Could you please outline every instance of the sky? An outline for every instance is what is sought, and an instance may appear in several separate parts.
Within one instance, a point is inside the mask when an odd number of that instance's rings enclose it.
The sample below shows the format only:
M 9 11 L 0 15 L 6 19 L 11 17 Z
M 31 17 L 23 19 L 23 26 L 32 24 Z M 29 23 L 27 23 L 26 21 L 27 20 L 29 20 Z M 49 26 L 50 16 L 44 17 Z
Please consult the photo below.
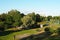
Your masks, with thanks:
M 33 12 L 37 13 L 35 14 L 39 13 L 37 14 L 48 16 L 48 15 L 55 16 L 59 16 L 60 14 L 60 0 L 0 0 L 0 15 L 2 13 L 6 13 L 11 10 L 14 9 L 15 9 L 21 12 L 22 13 L 27 14 Z

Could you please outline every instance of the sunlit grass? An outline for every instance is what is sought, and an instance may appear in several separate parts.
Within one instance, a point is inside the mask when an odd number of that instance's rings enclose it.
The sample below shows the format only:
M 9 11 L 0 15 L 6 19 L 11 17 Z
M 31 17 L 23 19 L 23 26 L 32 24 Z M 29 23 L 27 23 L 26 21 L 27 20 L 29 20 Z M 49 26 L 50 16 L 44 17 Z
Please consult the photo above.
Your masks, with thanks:
M 59 26 L 60 28 L 60 24 L 55 24 L 51 22 L 48 23 L 49 25 L 42 28 L 38 28 L 34 29 L 26 30 L 15 32 L 9 34 L 4 36 L 0 36 L 0 40 L 14 40 L 14 35 L 19 35 L 28 34 L 29 35 L 34 34 L 41 31 L 45 31 L 43 30 L 47 27 L 50 27 L 54 29 L 55 31 Z M 48 22 L 40 22 L 40 24 L 46 24 Z M 54 35 L 56 34 L 52 34 L 52 36 Z M 15 30 L 14 27 L 13 30 Z M 7 29 L 10 30 L 12 29 Z M 41 30 L 39 31 L 36 30 Z M 46 39 L 47 39 L 47 38 L 46 37 Z
M 0 36 L 0 40 L 14 40 L 14 35 L 20 35 L 27 34 L 31 35 L 32 34 L 37 33 L 37 31 L 32 29 L 28 30 L 25 30 L 17 32 L 12 33 L 5 36 Z

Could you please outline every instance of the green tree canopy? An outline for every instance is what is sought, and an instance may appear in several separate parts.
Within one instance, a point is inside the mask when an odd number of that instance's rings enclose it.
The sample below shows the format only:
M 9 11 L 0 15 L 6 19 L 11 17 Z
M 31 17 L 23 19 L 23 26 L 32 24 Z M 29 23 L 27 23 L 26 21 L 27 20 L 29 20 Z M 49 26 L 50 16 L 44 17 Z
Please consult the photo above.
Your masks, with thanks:
M 13 26 L 17 26 L 21 25 L 21 19 L 22 17 L 20 12 L 16 10 L 12 10 L 8 12 L 8 16 L 9 14 L 13 19 Z
M 21 19 L 23 23 L 23 24 L 26 28 L 30 28 L 28 27 L 32 25 L 35 23 L 36 17 L 35 19 L 35 15 L 36 14 L 32 13 L 30 14 L 29 14 L 25 16 Z

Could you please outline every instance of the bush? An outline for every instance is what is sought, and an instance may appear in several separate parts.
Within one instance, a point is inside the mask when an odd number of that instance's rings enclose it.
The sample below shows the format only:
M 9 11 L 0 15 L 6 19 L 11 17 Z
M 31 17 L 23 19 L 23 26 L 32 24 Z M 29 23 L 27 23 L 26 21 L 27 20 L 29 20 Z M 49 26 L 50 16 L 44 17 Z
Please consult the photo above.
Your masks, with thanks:
M 58 34 L 60 34 L 60 28 L 58 28 L 57 31 Z
M 56 33 L 56 29 L 55 31 L 51 26 L 50 29 L 51 34 L 52 33 Z
M 4 31 L 5 29 L 4 28 L 0 28 L 0 31 Z
M 54 29 L 50 27 L 47 27 L 44 29 L 46 33 L 50 34 L 55 32 L 55 30 Z
M 46 33 L 50 33 L 50 29 L 51 28 L 47 27 L 44 29 Z

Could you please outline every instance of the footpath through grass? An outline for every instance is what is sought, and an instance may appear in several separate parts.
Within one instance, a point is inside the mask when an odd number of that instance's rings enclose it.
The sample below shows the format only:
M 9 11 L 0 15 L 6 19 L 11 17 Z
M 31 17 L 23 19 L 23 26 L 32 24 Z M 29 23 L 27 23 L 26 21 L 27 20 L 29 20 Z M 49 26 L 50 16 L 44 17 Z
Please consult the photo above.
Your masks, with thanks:
M 16 32 L 10 33 L 7 35 L 0 36 L 0 40 L 14 40 L 14 35 L 19 35 L 28 34 L 32 34 L 37 33 L 36 29 L 38 28 L 34 29 L 36 30 L 31 29 L 29 30 L 25 30 Z M 7 33 L 2 33 L 5 34 Z
M 5 32 L 3 34 L 5 34 L 5 35 L 2 35 L 0 34 L 1 36 L 0 36 L 0 40 L 14 40 L 14 35 L 23 35 L 23 34 L 28 34 L 31 35 L 31 34 L 35 34 L 35 33 L 41 32 L 39 30 L 43 30 L 45 27 L 44 28 L 35 28 L 35 29 L 30 29 L 30 30 L 16 31 L 16 32 Z M 60 24 L 54 24 L 55 23 L 49 22 L 49 26 L 48 27 L 52 27 L 53 29 L 57 29 L 58 27 L 60 27 Z M 41 22 L 44 23 L 44 22 Z M 47 26 L 46 26 L 47 27 Z M 49 38 L 48 39 L 49 39 Z

